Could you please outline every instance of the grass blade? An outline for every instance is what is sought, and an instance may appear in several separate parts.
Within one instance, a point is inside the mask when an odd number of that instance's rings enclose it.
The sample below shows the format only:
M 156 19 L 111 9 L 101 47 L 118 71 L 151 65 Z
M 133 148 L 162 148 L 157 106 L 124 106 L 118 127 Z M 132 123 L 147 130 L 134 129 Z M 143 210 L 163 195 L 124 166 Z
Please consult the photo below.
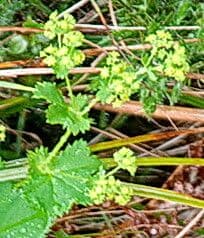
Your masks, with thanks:
M 172 191 L 165 189 L 157 188 L 149 186 L 142 185 L 136 184 L 127 183 L 123 182 L 123 185 L 129 187 L 134 190 L 136 195 L 143 197 L 155 199 L 168 201 L 190 206 L 200 208 L 204 208 L 204 200 L 199 199 L 191 197 L 191 196 Z

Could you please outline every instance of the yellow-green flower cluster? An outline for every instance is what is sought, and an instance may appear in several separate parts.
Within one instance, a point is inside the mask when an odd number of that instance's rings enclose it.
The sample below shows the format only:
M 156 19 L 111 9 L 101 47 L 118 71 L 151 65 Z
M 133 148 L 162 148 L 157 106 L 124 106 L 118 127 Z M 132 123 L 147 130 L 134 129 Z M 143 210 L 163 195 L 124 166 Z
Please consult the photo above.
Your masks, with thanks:
M 172 78 L 178 81 L 184 81 L 185 79 L 185 75 L 189 70 L 189 65 L 187 62 L 187 57 L 185 52 L 185 48 L 182 46 L 177 42 L 174 43 L 170 34 L 170 33 L 163 31 L 157 31 L 155 35 L 152 34 L 147 37 L 146 41 L 151 43 L 153 47 L 152 51 L 151 52 L 154 56 L 153 60 L 156 65 L 154 68 L 157 71 L 164 74 L 164 75 Z
M 81 50 L 76 48 L 82 45 L 84 37 L 82 33 L 74 30 L 75 19 L 69 14 L 65 15 L 64 18 L 59 20 L 57 17 L 57 12 L 55 12 L 50 15 L 50 19 L 45 25 L 45 30 L 44 35 L 50 39 L 54 39 L 55 43 L 50 45 L 42 51 L 40 52 L 40 56 L 44 58 L 44 62 L 49 66 L 51 66 L 56 74 L 57 78 L 65 78 L 69 70 L 77 65 L 81 64 L 85 60 L 85 56 Z
M 160 30 L 155 33 L 157 34 L 150 34 L 150 35 L 146 37 L 145 41 L 150 43 L 153 47 L 153 49 L 156 48 L 154 49 L 165 47 L 167 49 L 171 48 L 173 44 L 173 40 L 171 34 L 168 32 L 162 31 L 164 30 Z
M 185 53 L 185 48 L 181 46 L 177 43 L 175 43 L 175 44 L 173 47 L 174 51 L 168 54 L 167 58 L 165 60 L 164 64 L 164 68 L 163 70 L 165 75 L 173 78 L 178 81 L 184 81 L 186 77 L 185 75 L 189 70 L 189 65 L 187 62 L 187 57 Z
M 57 78 L 59 78 L 63 79 L 67 75 L 69 70 L 80 64 L 84 61 L 85 57 L 81 50 L 75 49 L 72 52 L 70 48 L 65 45 L 59 48 L 59 47 L 52 45 L 50 45 L 42 51 L 40 52 L 40 56 L 44 58 L 44 62 L 49 66 L 53 68 L 53 69 L 56 74 Z
M 69 14 L 65 14 L 63 19 L 58 19 L 57 15 L 58 15 L 57 11 L 56 11 L 52 13 L 49 18 L 49 21 L 45 23 L 44 27 L 45 31 L 44 33 L 46 37 L 50 39 L 54 39 L 58 34 L 62 35 L 65 34 L 70 31 L 73 30 L 74 26 L 76 22 L 73 16 Z
M 100 174 L 98 179 L 94 179 L 94 184 L 92 188 L 89 192 L 89 196 L 91 200 L 94 204 L 100 204 L 108 200 L 114 201 L 120 205 L 124 205 L 128 203 L 133 195 L 133 190 L 125 186 L 118 180 L 117 180 L 112 176 L 108 176 L 108 177 L 104 174 Z
M 6 141 L 5 140 L 6 136 L 5 132 L 6 134 L 6 127 L 2 125 L 0 125 L 0 142 Z
M 136 157 L 134 155 L 133 151 L 125 147 L 123 147 L 118 151 L 114 153 L 113 157 L 115 161 L 118 165 L 119 168 L 126 170 L 127 170 L 133 177 L 135 173 L 137 168 L 136 163 Z
M 129 100 L 131 95 L 136 92 L 138 91 L 140 85 L 138 81 L 136 79 L 136 73 L 132 66 L 131 66 L 126 62 L 122 60 L 119 58 L 119 54 L 116 52 L 111 52 L 107 57 L 105 66 L 102 69 L 100 75 L 98 79 L 98 84 L 96 85 L 97 91 L 98 89 L 96 96 L 101 102 L 106 103 L 112 104 L 115 107 L 121 106 L 123 103 Z

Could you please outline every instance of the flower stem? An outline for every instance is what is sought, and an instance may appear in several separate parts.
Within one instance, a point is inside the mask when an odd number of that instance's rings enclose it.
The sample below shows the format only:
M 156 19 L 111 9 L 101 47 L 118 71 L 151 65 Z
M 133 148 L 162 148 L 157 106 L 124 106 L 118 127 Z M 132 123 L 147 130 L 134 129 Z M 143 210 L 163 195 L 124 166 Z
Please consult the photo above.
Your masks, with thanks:
M 118 167 L 116 167 L 108 173 L 107 172 L 106 177 L 110 176 L 116 173 L 120 168 L 121 167 L 116 166 Z
M 71 97 L 72 99 L 73 95 L 72 90 L 69 78 L 68 77 L 67 75 L 65 78 L 68 91 L 70 99 Z
M 92 107 L 98 102 L 98 99 L 95 98 L 91 100 L 89 104 L 82 113 L 82 115 L 83 115 L 89 112 Z
M 61 38 L 61 34 L 57 34 L 58 41 L 58 45 L 60 49 L 62 46 Z
M 48 157 L 47 158 L 47 162 L 50 162 L 51 161 L 53 157 L 55 157 L 63 145 L 65 144 L 71 133 L 70 130 L 67 129 L 63 136 L 62 135 L 59 141 L 54 148 L 50 153 Z

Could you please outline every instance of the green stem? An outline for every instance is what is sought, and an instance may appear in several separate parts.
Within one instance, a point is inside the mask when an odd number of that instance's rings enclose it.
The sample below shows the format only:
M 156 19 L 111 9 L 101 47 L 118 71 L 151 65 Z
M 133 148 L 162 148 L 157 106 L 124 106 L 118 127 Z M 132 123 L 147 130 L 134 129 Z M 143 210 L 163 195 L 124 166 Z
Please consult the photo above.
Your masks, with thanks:
M 175 165 L 173 166 L 182 165 L 204 165 L 204 159 L 198 158 L 188 158 L 168 157 L 144 157 L 140 158 L 137 158 L 135 166 L 168 166 Z M 18 175 L 20 170 L 17 170 L 27 165 L 27 160 L 28 159 L 24 158 L 22 159 L 18 159 L 13 161 L 5 162 L 5 169 L 0 170 L 0 177 L 7 172 L 2 172 L 5 170 L 9 172 L 9 175 L 15 171 Z M 112 159 L 114 158 L 102 158 L 101 161 L 102 162 L 105 169 L 110 169 L 116 167 L 116 168 L 110 171 L 107 175 L 108 176 L 112 175 L 118 171 L 119 167 L 117 167 L 117 163 Z M 59 151 L 58 147 L 55 151 L 57 150 Z M 66 141 L 64 143 L 60 142 L 60 143 L 64 144 Z M 58 152 L 54 152 L 55 154 Z M 15 169 L 14 170 L 10 170 L 13 169 Z M 53 154 L 52 157 L 54 156 Z
M 184 103 L 182 104 L 187 104 L 192 106 L 200 108 L 204 108 L 204 99 L 201 97 L 191 95 L 182 93 L 179 98 L 179 102 Z
M 107 172 L 106 177 L 110 176 L 116 173 L 120 168 L 121 167 L 116 166 L 118 167 L 116 167 L 108 173 Z
M 11 89 L 24 91 L 33 92 L 35 91 L 35 88 L 27 86 L 21 85 L 22 84 L 17 84 L 12 82 L 2 81 L 0 81 L 0 87 L 2 88 L 6 88 Z
M 25 126 L 26 114 L 25 110 L 21 111 L 23 112 L 20 112 L 18 121 L 17 126 L 18 131 L 19 129 L 19 133 L 17 134 L 16 143 L 16 149 L 18 157 L 20 156 L 22 148 L 22 135 L 21 130 L 22 132 Z
M 89 104 L 82 113 L 82 115 L 83 115 L 89 112 L 92 107 L 98 102 L 98 99 L 95 98 L 91 100 Z
M 70 99 L 71 97 L 72 99 L 73 95 L 72 90 L 69 78 L 68 77 L 67 75 L 65 78 L 65 79 L 68 91 Z
M 61 34 L 57 34 L 58 41 L 58 45 L 60 49 L 62 46 L 61 38 Z
M 143 142 L 160 140 L 163 139 L 167 139 L 178 135 L 187 134 L 193 133 L 193 130 L 181 130 L 179 131 L 172 131 L 163 133 L 153 134 L 142 135 L 138 136 L 121 139 L 114 140 L 110 141 L 102 142 L 96 144 L 90 145 L 90 148 L 92 152 L 100 151 L 114 148 L 124 146 L 131 144 L 139 143 Z
M 15 97 L 7 99 L 5 99 L 0 101 L 0 118 L 3 118 L 9 116 L 14 113 L 22 111 L 25 108 L 29 108 L 37 105 L 40 101 L 41 100 L 38 100 L 26 97 L 18 96 L 20 97 Z
M 123 185 L 132 189 L 133 189 L 136 195 L 148 198 L 163 200 L 173 202 L 179 203 L 185 205 L 191 206 L 193 207 L 204 208 L 204 200 L 199 199 L 191 197 L 191 196 L 178 193 L 179 192 L 172 191 L 165 189 L 160 188 L 156 188 L 149 186 L 144 185 L 134 184 L 123 182 L 122 183 Z
M 47 161 L 48 163 L 53 159 L 51 158 L 55 157 L 61 148 L 67 141 L 67 140 L 69 137 L 71 133 L 68 129 L 67 129 L 63 136 L 62 135 L 59 141 L 51 152 L 50 151 L 48 158 L 47 156 Z
M 27 177 L 28 169 L 28 168 L 26 165 L 25 167 L 13 168 L 0 170 L 0 182 L 3 182 L 11 180 L 17 180 L 22 179 Z
M 20 158 L 22 159 L 18 159 L 9 161 L 4 162 L 6 161 L 3 161 L 3 168 L 7 168 L 5 169 L 11 168 L 15 168 L 24 166 L 28 164 L 28 159 L 26 158 Z
M 141 158 L 137 158 L 135 164 L 136 168 L 138 166 L 170 166 L 187 165 L 197 165 L 204 166 L 204 159 L 200 158 L 188 158 L 170 157 L 143 157 Z M 114 160 L 113 158 L 102 158 L 101 161 L 107 170 L 114 167 L 118 165 L 117 164 Z
M 170 157 L 143 157 L 141 158 L 137 158 L 136 163 L 137 166 L 151 166 L 170 165 L 199 165 L 203 166 L 204 164 L 204 159 L 200 158 L 188 158 Z
M 5 165 L 5 169 L 4 169 L 0 170 L 0 182 L 3 181 L 14 180 L 19 179 L 26 178 L 27 172 L 27 166 L 23 167 L 13 168 L 9 168 L 10 167 L 17 165 L 18 166 L 17 160 L 14 160 L 16 161 L 12 164 L 11 162 L 9 163 L 6 162 Z M 46 160 L 46 163 L 49 163 L 57 154 L 62 147 L 67 141 L 71 133 L 68 129 L 67 129 L 63 136 L 62 135 L 59 141 L 54 148 L 49 154 L 49 155 Z M 23 163 L 27 162 L 22 159 L 20 159 L 19 162 Z M 9 169 L 6 169 L 8 167 Z
M 156 52 L 152 50 L 151 53 L 151 55 L 150 55 L 146 64 L 143 64 L 147 71 L 148 71 L 148 67 L 150 64 L 152 60 L 155 55 Z M 144 63 L 144 62 L 143 61 L 143 63 Z

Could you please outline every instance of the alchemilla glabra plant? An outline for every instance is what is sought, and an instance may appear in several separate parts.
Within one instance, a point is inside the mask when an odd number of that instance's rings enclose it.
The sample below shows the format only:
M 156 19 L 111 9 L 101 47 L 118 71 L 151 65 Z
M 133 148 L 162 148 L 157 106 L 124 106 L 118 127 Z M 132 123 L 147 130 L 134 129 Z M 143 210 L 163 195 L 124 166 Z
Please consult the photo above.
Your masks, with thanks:
M 66 144 L 70 135 L 76 135 L 89 131 L 92 120 L 88 114 L 94 103 L 98 102 L 111 104 L 115 107 L 120 106 L 134 95 L 138 96 L 144 105 L 144 110 L 150 114 L 156 109 L 156 105 L 162 103 L 167 97 L 172 104 L 177 100 L 179 91 L 185 80 L 185 74 L 189 69 L 185 52 L 185 48 L 178 43 L 174 43 L 170 33 L 163 31 L 159 31 L 147 37 L 145 42 L 152 42 L 152 51 L 143 54 L 139 63 L 130 65 L 116 52 L 109 53 L 102 67 L 99 75 L 90 77 L 90 95 L 73 93 L 69 76 L 69 70 L 85 62 L 85 56 L 79 47 L 83 45 L 84 37 L 82 33 L 74 29 L 75 20 L 72 16 L 67 14 L 61 19 L 57 19 L 57 12 L 53 12 L 49 20 L 44 26 L 44 34 L 50 41 L 50 45 L 43 50 L 40 54 L 46 64 L 52 67 L 56 76 L 60 80 L 64 80 L 67 88 L 69 100 L 65 100 L 65 97 L 55 83 L 49 82 L 36 83 L 33 98 L 45 100 L 49 105 L 45 112 L 47 123 L 54 125 L 61 125 L 65 131 L 51 152 L 43 146 L 27 153 L 26 166 L 27 175 L 25 179 L 19 182 L 11 181 L 6 181 L 0 184 L 0 238 L 13 238 L 44 237 L 57 217 L 61 216 L 71 208 L 73 204 L 80 204 L 85 206 L 93 204 L 100 204 L 107 200 L 111 200 L 122 205 L 126 204 L 135 193 L 134 189 L 114 177 L 115 173 L 120 169 L 127 170 L 133 177 L 137 168 L 137 159 L 132 151 L 127 148 L 122 148 L 114 154 L 112 159 L 115 164 L 114 168 L 107 171 L 100 159 L 91 153 L 90 149 L 84 140 L 75 140 L 73 144 Z M 0 139 L 5 140 L 5 128 L 0 126 Z M 174 82 L 174 88 L 169 91 L 167 86 L 168 82 Z

